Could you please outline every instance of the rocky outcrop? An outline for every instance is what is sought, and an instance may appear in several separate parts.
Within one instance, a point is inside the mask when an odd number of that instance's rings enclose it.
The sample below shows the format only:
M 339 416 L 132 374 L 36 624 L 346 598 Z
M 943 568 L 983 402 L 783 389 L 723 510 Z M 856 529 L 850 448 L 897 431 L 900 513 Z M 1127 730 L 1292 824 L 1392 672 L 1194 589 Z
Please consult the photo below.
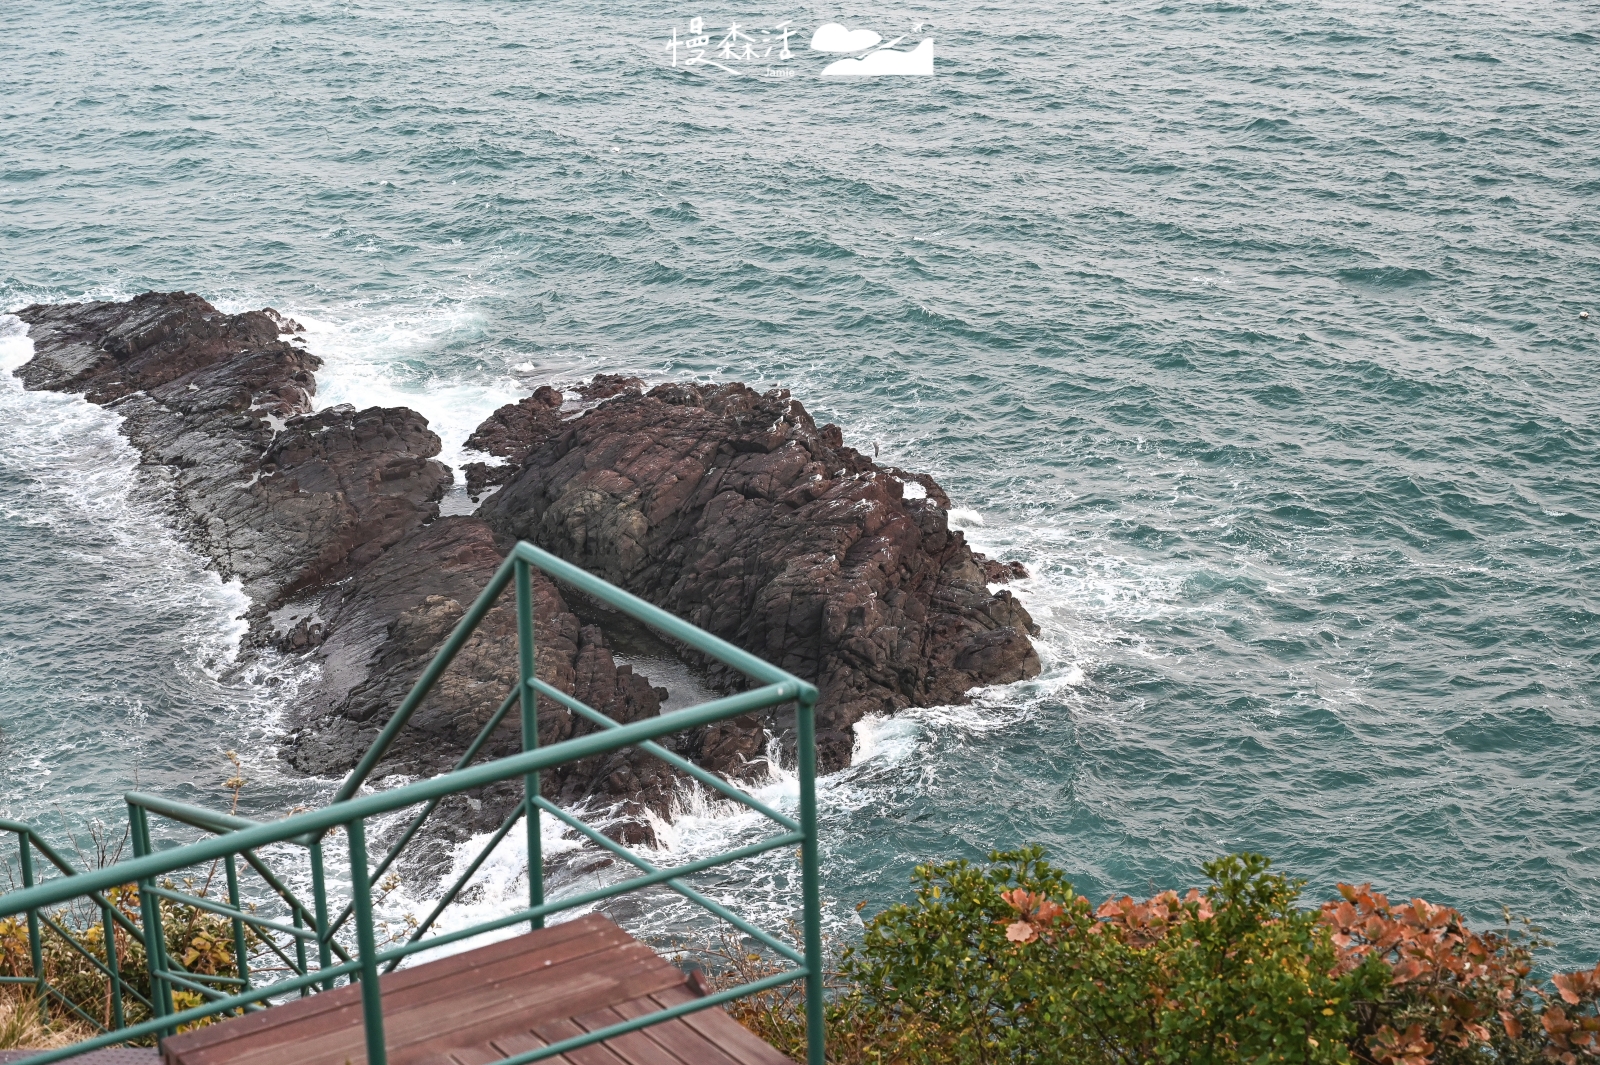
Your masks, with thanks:
M 189 537 L 226 579 L 240 579 L 262 617 L 299 591 L 342 578 L 439 513 L 437 503 L 451 482 L 451 472 L 434 458 L 441 445 L 423 417 L 405 408 L 336 408 L 311 414 L 318 358 L 282 337 L 301 329 L 270 310 L 228 316 L 196 295 L 146 293 L 129 302 L 27 307 L 16 313 L 30 328 L 36 356 L 17 372 L 28 387 L 80 393 L 121 413 L 124 432 L 143 457 L 146 473 L 169 480 L 178 514 Z
M 527 441 L 541 438 L 561 425 L 560 410 L 564 401 L 562 393 L 549 386 L 542 386 L 530 396 L 516 403 L 501 407 L 468 437 L 467 446 L 472 449 L 519 461 L 528 449 Z M 515 467 L 509 464 L 491 465 L 481 462 L 470 462 L 463 467 L 470 498 L 478 499 L 487 487 L 503 484 Z
M 477 518 L 444 518 L 417 529 L 346 581 L 292 605 L 326 631 L 318 650 L 324 667 L 321 684 L 284 746 L 289 764 L 312 774 L 342 773 L 367 749 L 501 563 L 508 545 Z M 450 768 L 482 729 L 518 679 L 514 598 L 508 591 L 481 623 L 391 748 L 385 763 L 389 771 L 424 777 Z M 536 670 L 540 678 L 624 724 L 658 714 L 665 692 L 614 659 L 603 631 L 572 614 L 556 585 L 534 572 Z M 614 807 L 615 829 L 626 839 L 648 838 L 644 809 L 666 813 L 677 778 L 660 761 L 631 751 L 561 767 L 544 775 L 544 793 L 567 803 L 594 798 Z M 487 801 L 453 806 L 453 825 L 461 832 L 490 830 L 518 800 L 520 781 L 492 790 Z M 540 700 L 539 743 L 546 745 L 595 730 L 595 726 L 547 700 Z M 519 718 L 515 709 L 485 747 L 480 759 L 502 757 L 521 750 Z
M 295 340 L 300 327 L 270 310 L 231 315 L 188 293 L 147 293 L 128 302 L 29 306 L 16 313 L 28 325 L 36 356 L 17 372 L 28 387 L 81 393 L 123 415 L 123 430 L 143 458 L 142 473 L 169 492 L 183 530 L 226 579 L 239 578 L 251 599 L 250 644 L 317 655 L 324 666 L 284 750 L 289 762 L 311 773 L 342 774 L 358 759 L 510 548 L 482 520 L 440 517 L 438 502 L 451 482 L 451 471 L 436 459 L 441 443 L 422 416 L 407 408 L 334 408 L 312 413 L 317 358 Z M 514 611 L 497 607 L 402 734 L 386 762 L 390 771 L 427 775 L 452 766 L 516 678 Z M 551 583 L 536 580 L 538 670 L 550 683 L 625 721 L 658 712 L 663 693 L 615 662 L 599 629 L 581 624 Z M 546 788 L 569 800 L 587 797 L 664 809 L 672 778 L 622 755 L 554 773 Z M 497 820 L 514 801 L 508 792 L 456 810 L 462 832 Z M 591 728 L 559 706 L 541 706 L 539 729 L 545 743 Z M 491 755 L 521 747 L 516 714 L 490 743 Z
M 474 435 L 479 447 L 512 460 L 489 474 L 506 485 L 477 512 L 506 537 L 525 538 L 818 685 L 819 763 L 827 770 L 849 764 L 853 725 L 867 714 L 964 701 L 970 688 L 1034 677 L 1041 667 L 1028 635 L 1035 629 L 1026 611 L 1007 591 L 990 592 L 988 582 L 1021 573 L 974 552 L 947 521 L 948 498 L 932 478 L 881 465 L 844 444 L 838 426 L 818 425 L 786 391 L 760 392 L 737 384 L 609 388 L 613 397 L 569 418 L 561 418 L 555 396 L 534 397 L 496 412 Z M 752 722 L 701 738 L 702 747 L 747 755 L 760 729 Z
M 358 761 L 518 538 L 526 538 L 819 685 L 819 764 L 826 770 L 849 764 L 853 725 L 867 714 L 962 701 L 971 688 L 1037 675 L 1029 615 L 1009 593 L 988 586 L 1026 573 L 975 553 L 947 522 L 948 497 L 931 477 L 881 465 L 845 445 L 838 426 L 820 425 L 785 391 L 758 393 L 741 384 L 644 386 L 635 378 L 601 375 L 567 395 L 549 386 L 492 414 L 468 444 L 504 461 L 466 468 L 473 496 L 502 485 L 471 517 L 440 517 L 439 502 L 453 479 L 426 419 L 408 408 L 312 409 L 318 359 L 303 347 L 299 326 L 269 309 L 230 316 L 191 293 L 148 293 L 126 302 L 24 307 L 36 356 L 17 372 L 28 387 L 77 392 L 120 413 L 147 480 L 169 493 L 184 532 L 226 579 L 238 578 L 251 598 L 249 645 L 314 656 L 322 667 L 283 747 L 286 760 L 308 773 L 340 774 Z M 493 608 L 387 754 L 387 771 L 424 776 L 451 768 L 516 681 L 514 606 Z M 537 671 L 548 682 L 623 723 L 657 715 L 667 693 L 618 663 L 591 603 L 569 603 L 551 582 L 535 575 Z M 563 801 L 596 800 L 620 806 L 619 836 L 647 838 L 645 809 L 665 812 L 677 779 L 667 767 L 632 750 L 547 773 L 545 791 Z M 747 715 L 672 741 L 680 753 L 732 778 L 761 772 L 769 729 L 784 722 Z M 447 806 L 457 834 L 492 827 L 517 800 L 514 783 Z M 559 706 L 540 705 L 539 742 L 553 743 L 596 727 Z M 516 713 L 485 748 L 491 758 L 522 746 Z M 706 664 L 713 684 L 737 688 L 742 680 Z

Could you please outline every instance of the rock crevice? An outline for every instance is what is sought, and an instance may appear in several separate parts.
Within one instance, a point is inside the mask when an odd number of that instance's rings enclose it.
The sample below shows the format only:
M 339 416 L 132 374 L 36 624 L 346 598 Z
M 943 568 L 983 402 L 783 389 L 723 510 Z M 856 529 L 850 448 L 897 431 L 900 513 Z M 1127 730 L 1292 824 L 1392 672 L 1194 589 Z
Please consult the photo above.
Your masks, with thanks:
M 975 553 L 948 523 L 948 497 L 932 478 L 885 466 L 844 445 L 837 425 L 820 425 L 784 390 L 758 393 L 743 384 L 642 386 L 606 381 L 609 398 L 573 417 L 560 418 L 558 396 L 537 396 L 495 412 L 473 436 L 479 447 L 512 460 L 490 474 L 505 486 L 480 507 L 478 514 L 506 537 L 527 539 L 818 685 L 819 761 L 826 770 L 849 764 L 854 723 L 869 714 L 964 701 L 970 688 L 1037 676 L 1040 664 L 1029 638 L 1034 624 L 1016 598 L 987 584 L 1018 572 Z

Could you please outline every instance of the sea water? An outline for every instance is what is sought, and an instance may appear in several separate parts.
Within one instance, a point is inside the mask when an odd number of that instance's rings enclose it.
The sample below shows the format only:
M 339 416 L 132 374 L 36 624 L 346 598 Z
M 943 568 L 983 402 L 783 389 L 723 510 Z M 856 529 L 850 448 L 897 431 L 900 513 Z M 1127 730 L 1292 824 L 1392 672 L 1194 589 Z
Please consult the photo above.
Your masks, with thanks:
M 91 1 L 12 4 L 0 46 L 0 307 L 185 288 L 231 311 L 270 305 L 307 325 L 323 402 L 407 404 L 427 414 L 457 466 L 467 432 L 500 402 L 603 371 L 786 387 L 860 449 L 940 479 L 971 542 L 1031 571 L 1014 589 L 1039 623 L 1040 678 L 860 726 L 856 765 L 822 786 L 829 919 L 904 896 L 912 864 L 1041 841 L 1090 896 L 1195 884 L 1205 858 L 1242 848 L 1266 852 L 1323 898 L 1340 879 L 1452 904 L 1488 924 L 1509 904 L 1559 941 L 1550 964 L 1592 963 L 1600 951 L 1600 456 L 1596 444 L 1600 347 L 1600 23 L 1582 2 L 1152 2 L 785 6 L 762 0 L 414 4 Z M 242 597 L 182 543 L 111 415 L 75 398 L 28 393 L 0 381 L 0 809 L 70 835 L 93 817 L 114 822 L 131 787 L 226 805 L 229 748 L 247 764 L 242 810 L 264 816 L 326 795 L 332 783 L 285 774 L 271 752 L 304 666 L 238 656 Z M 809 35 L 825 21 L 934 47 L 932 76 L 828 79 Z M 691 802 L 663 846 L 692 854 L 749 830 L 737 817 Z M 743 870 L 722 895 L 791 913 L 793 879 L 776 866 Z M 688 66 L 697 17 L 715 60 L 731 23 L 766 52 Z M 0 321 L 0 361 L 13 368 L 29 349 L 14 320 Z M 514 854 L 485 891 L 516 895 Z M 768 797 L 792 802 L 792 779 L 778 773 Z

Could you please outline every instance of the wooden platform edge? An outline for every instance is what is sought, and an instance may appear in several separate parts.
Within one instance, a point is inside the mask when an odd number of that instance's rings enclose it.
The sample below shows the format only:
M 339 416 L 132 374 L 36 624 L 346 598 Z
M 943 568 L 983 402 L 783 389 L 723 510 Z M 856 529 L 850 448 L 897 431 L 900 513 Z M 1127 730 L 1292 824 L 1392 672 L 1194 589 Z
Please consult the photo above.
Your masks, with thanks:
M 709 992 L 703 974 L 684 971 L 601 915 L 593 915 L 453 954 L 379 977 L 383 991 L 387 1053 L 389 1065 L 485 1065 L 526 1050 L 610 1026 L 599 1019 L 608 1014 L 615 1023 L 690 1004 Z M 359 985 L 347 985 L 163 1040 L 159 1060 L 169 1065 L 361 1065 L 366 1059 Z M 719 1004 L 650 1023 L 641 1028 L 550 1059 L 556 1065 L 793 1065 L 793 1061 L 741 1025 Z

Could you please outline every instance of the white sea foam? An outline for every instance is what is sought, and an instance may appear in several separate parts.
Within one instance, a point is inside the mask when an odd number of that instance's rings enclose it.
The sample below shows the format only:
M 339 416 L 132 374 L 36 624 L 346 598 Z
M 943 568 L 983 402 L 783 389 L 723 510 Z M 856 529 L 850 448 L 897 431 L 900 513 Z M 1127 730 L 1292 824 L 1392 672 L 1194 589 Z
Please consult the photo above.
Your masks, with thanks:
M 170 642 L 174 677 L 131 677 L 130 690 L 107 693 L 94 686 L 64 689 L 53 696 L 65 715 L 82 714 L 81 720 L 127 751 L 129 767 L 149 762 L 154 768 L 193 749 L 173 744 L 180 739 L 199 740 L 208 757 L 225 746 L 244 750 L 253 780 L 279 779 L 267 739 L 278 730 L 282 711 L 304 678 L 303 671 L 263 655 L 241 670 L 238 657 L 249 603 L 238 580 L 225 581 L 179 538 L 162 493 L 140 479 L 138 454 L 121 434 L 118 415 L 77 395 L 26 390 L 13 372 L 32 357 L 33 347 L 23 323 L 13 315 L 0 315 L 0 482 L 0 520 L 13 530 L 40 530 L 48 537 L 49 551 L 17 562 L 17 580 L 36 582 L 68 581 L 93 591 L 98 601 L 93 624 L 106 624 L 108 639 L 122 626 L 136 627 L 160 619 L 162 628 L 144 636 L 158 656 Z M 141 687 L 154 691 L 169 687 L 183 692 L 177 702 L 197 698 L 208 701 L 204 722 L 183 737 L 152 735 Z M 96 662 L 76 664 L 86 679 L 94 677 Z M 57 770 L 64 770 L 71 752 L 56 752 Z M 36 816 L 39 811 L 25 804 L 17 815 Z M 75 777 L 65 783 L 79 787 L 85 782 Z M 80 719 L 63 716 L 61 726 Z
M 429 930 L 430 937 L 445 934 L 515 912 L 529 905 L 528 861 L 526 831 L 520 819 L 466 884 L 461 895 L 447 907 Z M 377 911 L 390 936 L 398 934 L 426 918 L 442 896 L 443 889 L 455 883 L 491 840 L 492 831 L 471 837 L 454 848 L 452 869 L 442 878 L 437 895 L 411 891 L 404 882 L 384 897 Z M 413 955 L 411 963 L 445 956 L 520 934 L 527 929 L 521 923 Z M 580 842 L 566 837 L 562 823 L 547 817 L 541 820 L 541 848 L 547 863 L 580 849 Z M 574 894 L 591 886 L 589 877 L 582 875 L 563 878 L 549 885 L 548 899 Z M 554 915 L 548 923 L 559 923 L 590 911 L 588 906 Z
M 899 764 L 905 762 L 915 751 L 921 726 L 907 714 L 896 715 L 872 714 L 857 722 L 854 728 L 854 744 L 852 763 L 858 766 L 871 761 L 887 764 Z
M 284 307 L 284 313 L 305 327 L 305 333 L 294 335 L 324 361 L 317 375 L 317 410 L 348 403 L 360 409 L 372 406 L 406 406 L 421 413 L 442 442 L 439 458 L 456 473 L 456 485 L 442 506 L 446 513 L 470 512 L 460 468 L 464 463 L 486 457 L 465 447 L 465 440 L 499 406 L 516 401 L 531 390 L 516 379 L 500 357 L 489 354 L 479 361 L 480 376 L 441 374 L 433 366 L 433 356 L 445 346 L 484 339 L 484 316 L 468 301 L 433 306 L 316 308 Z
M 32 490 L 26 497 L 5 497 L 0 508 L 7 521 L 45 527 L 59 535 L 59 548 L 84 565 L 120 574 L 110 592 L 124 599 L 153 596 L 181 607 L 194 617 L 185 630 L 203 667 L 212 672 L 236 660 L 248 602 L 238 581 L 225 582 L 179 540 L 157 502 L 140 493 L 137 482 L 138 455 L 119 431 L 119 416 L 76 395 L 26 390 L 13 372 L 32 357 L 33 345 L 20 318 L 0 315 L 0 464 Z

